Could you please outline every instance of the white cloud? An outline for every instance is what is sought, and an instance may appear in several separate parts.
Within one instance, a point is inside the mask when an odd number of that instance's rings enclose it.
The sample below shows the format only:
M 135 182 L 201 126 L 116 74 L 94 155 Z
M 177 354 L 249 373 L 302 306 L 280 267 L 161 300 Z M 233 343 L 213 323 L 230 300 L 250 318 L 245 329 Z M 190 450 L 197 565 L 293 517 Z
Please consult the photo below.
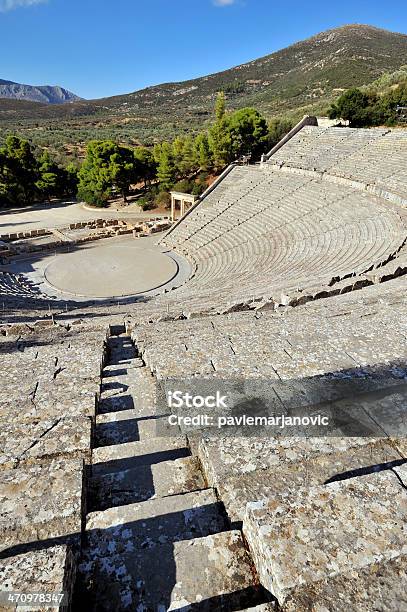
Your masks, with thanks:
M 232 5 L 236 3 L 236 0 L 213 0 L 213 4 L 216 6 L 221 7 L 228 6 Z
M 23 7 L 27 7 L 47 2 L 47 0 L 0 0 L 0 12 L 5 12 L 10 11 L 17 8 Z

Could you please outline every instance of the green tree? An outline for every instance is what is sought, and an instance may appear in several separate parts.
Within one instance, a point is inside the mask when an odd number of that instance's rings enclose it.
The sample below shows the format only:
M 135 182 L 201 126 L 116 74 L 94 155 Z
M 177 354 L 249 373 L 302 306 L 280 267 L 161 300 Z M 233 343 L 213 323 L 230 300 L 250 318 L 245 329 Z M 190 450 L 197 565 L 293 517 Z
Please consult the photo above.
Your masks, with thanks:
M 212 163 L 212 154 L 210 148 L 208 137 L 205 133 L 202 133 L 197 135 L 194 142 L 194 156 L 195 162 L 197 167 L 204 171 L 206 171 L 211 167 Z
M 137 182 L 143 180 L 145 188 L 150 185 L 153 179 L 155 178 L 157 170 L 157 164 L 154 158 L 154 153 L 149 149 L 145 147 L 138 147 L 134 150 L 135 166 L 135 171 L 137 178 Z
M 157 178 L 159 182 L 161 191 L 168 191 L 173 185 L 176 179 L 176 171 L 173 160 L 172 148 L 171 144 L 167 142 L 163 142 L 161 146 L 161 154 L 159 160 L 157 171 Z
M 184 147 L 184 139 L 178 136 L 177 136 L 172 143 L 172 158 L 174 166 L 178 174 L 182 174 L 180 169 L 182 164 Z
M 219 122 L 225 117 L 226 113 L 226 104 L 225 93 L 222 91 L 218 93 L 215 105 L 215 113 L 216 121 Z
M 230 134 L 228 130 L 228 121 L 226 111 L 225 97 L 224 92 L 219 92 L 215 105 L 215 122 L 209 132 L 209 141 L 213 156 L 215 166 L 219 168 L 230 162 L 232 157 L 231 148 L 231 143 Z
M 90 204 L 101 207 L 106 206 L 108 200 L 112 195 L 113 183 L 110 168 L 111 156 L 116 153 L 116 144 L 110 141 L 90 141 L 87 146 L 85 159 L 79 171 L 78 198 Z
M 228 129 L 228 122 L 226 117 L 224 117 L 220 120 L 215 122 L 215 124 L 209 129 L 209 141 L 213 156 L 214 164 L 216 168 L 221 168 L 232 161 L 232 146 L 230 133 Z
M 15 136 L 8 136 L 5 143 L 5 146 L 0 149 L 0 203 L 7 205 L 25 205 L 35 200 L 38 195 L 36 184 L 38 177 L 38 164 L 35 158 L 32 147 L 28 141 Z
M 182 177 L 190 175 L 193 171 L 197 169 L 195 161 L 193 141 L 192 137 L 189 136 L 185 138 L 183 145 L 182 157 L 177 167 L 177 169 Z
M 246 108 L 235 111 L 228 118 L 228 122 L 227 129 L 230 135 L 231 146 L 230 147 L 232 158 L 235 159 L 240 155 L 251 153 L 253 157 L 257 157 L 265 150 L 268 139 L 268 128 L 266 120 L 262 117 L 258 111 L 253 108 Z
M 127 198 L 131 184 L 138 180 L 135 169 L 135 160 L 133 151 L 126 147 L 116 145 L 116 150 L 110 157 L 110 164 L 109 169 L 113 188 L 117 191 L 121 193 L 124 202 L 127 202 Z
M 255 158 L 266 149 L 268 138 L 268 129 L 266 121 L 257 110 L 250 108 L 244 108 L 229 114 L 216 113 L 219 117 L 210 130 L 209 135 L 209 140 L 213 155 L 215 166 L 219 168 L 231 162 L 241 155 L 251 153 Z
M 392 125 L 396 124 L 398 119 L 397 110 L 396 110 L 398 106 L 407 106 L 407 80 L 406 82 L 402 82 L 395 87 L 393 87 L 379 98 L 377 105 L 377 113 L 382 122 L 388 125 Z
M 120 193 L 126 202 L 131 184 L 136 181 L 136 165 L 133 151 L 126 147 L 120 146 L 112 141 L 91 141 L 88 145 L 85 159 L 79 172 L 78 197 L 93 205 L 105 207 L 109 198 L 116 192 Z
M 160 143 L 155 143 L 153 149 L 153 157 L 156 164 L 158 165 L 160 160 L 162 149 L 162 144 Z
M 79 179 L 78 175 L 79 171 L 78 167 L 71 161 L 64 170 L 64 195 L 69 196 L 75 196 L 77 192 Z
M 270 121 L 269 126 L 269 131 L 267 148 L 270 149 L 280 141 L 293 127 L 293 123 L 290 119 L 286 118 L 277 118 Z
M 36 182 L 36 186 L 41 196 L 49 201 L 52 196 L 60 197 L 63 193 L 64 189 L 63 182 L 64 178 L 64 174 L 55 162 L 53 162 L 48 151 L 46 149 L 41 155 L 39 159 L 39 177 Z
M 328 112 L 330 119 L 339 118 L 349 121 L 350 126 L 355 127 L 361 127 L 367 125 L 372 124 L 373 120 L 373 115 L 371 106 L 374 101 L 371 97 L 357 88 L 354 88 L 347 91 L 339 97 L 336 103 L 332 105 Z
M 183 179 L 179 181 L 173 186 L 173 190 L 176 191 L 183 193 L 191 193 L 193 188 L 194 184 L 193 182 L 187 179 Z

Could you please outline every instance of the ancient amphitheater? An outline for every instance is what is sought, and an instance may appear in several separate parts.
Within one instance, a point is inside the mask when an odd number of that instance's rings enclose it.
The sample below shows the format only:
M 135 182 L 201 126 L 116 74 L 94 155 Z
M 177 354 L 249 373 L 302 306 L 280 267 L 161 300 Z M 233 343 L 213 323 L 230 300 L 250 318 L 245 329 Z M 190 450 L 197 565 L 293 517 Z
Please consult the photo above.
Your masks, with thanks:
M 186 216 L 157 238 L 156 252 L 177 262 L 180 275 L 147 287 L 120 300 L 74 298 L 74 289 L 50 296 L 45 284 L 33 282 L 27 267 L 4 269 L 0 277 L 2 316 L 0 343 L 2 381 L 0 407 L 2 451 L 0 478 L 0 609 L 24 609 L 24 601 L 10 601 L 10 592 L 54 593 L 52 603 L 38 601 L 31 609 L 61 609 L 106 611 L 243 610 L 298 612 L 400 612 L 407 609 L 407 438 L 407 130 L 323 128 L 308 118 L 256 166 L 232 165 Z M 194 426 L 181 419 L 174 424 L 160 392 L 182 382 L 222 389 L 231 383 L 240 400 L 224 409 L 227 417 L 246 415 L 324 416 L 328 425 L 305 428 L 292 421 L 287 430 L 263 422 L 255 427 L 214 427 L 207 422 Z

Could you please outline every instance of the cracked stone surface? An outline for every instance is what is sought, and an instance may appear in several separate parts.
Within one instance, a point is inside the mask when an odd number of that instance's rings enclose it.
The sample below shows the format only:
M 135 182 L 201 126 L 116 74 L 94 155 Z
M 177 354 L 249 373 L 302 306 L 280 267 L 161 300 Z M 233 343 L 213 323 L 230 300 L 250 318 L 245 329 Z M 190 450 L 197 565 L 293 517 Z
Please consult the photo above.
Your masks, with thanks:
M 83 416 L 76 419 L 68 419 L 64 418 L 51 420 L 40 420 L 34 421 L 29 424 L 5 424 L 0 431 L 0 447 L 4 450 L 0 460 L 0 469 L 9 469 L 37 463 L 46 463 L 56 458 L 63 459 L 72 459 L 81 458 L 89 461 L 91 453 L 91 420 Z
M 329 581 L 349 572 L 365 569 L 370 581 L 369 568 L 405 555 L 407 550 L 405 531 L 407 512 L 407 498 L 405 490 L 391 470 L 322 486 L 287 490 L 276 499 L 248 504 L 243 524 L 243 530 L 259 572 L 261 582 L 273 593 L 282 604 L 296 592 L 320 581 Z

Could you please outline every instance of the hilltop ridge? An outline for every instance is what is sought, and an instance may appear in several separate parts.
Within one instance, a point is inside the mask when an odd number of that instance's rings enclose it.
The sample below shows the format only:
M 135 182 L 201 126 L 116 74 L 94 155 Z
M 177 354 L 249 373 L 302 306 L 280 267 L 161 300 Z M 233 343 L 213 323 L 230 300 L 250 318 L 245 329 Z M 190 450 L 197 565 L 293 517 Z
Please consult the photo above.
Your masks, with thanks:
M 41 86 L 35 86 L 17 83 L 12 81 L 0 79 L 0 98 L 38 102 L 49 104 L 61 104 L 81 100 L 81 98 L 64 88 L 59 86 L 51 86 L 47 85 Z

